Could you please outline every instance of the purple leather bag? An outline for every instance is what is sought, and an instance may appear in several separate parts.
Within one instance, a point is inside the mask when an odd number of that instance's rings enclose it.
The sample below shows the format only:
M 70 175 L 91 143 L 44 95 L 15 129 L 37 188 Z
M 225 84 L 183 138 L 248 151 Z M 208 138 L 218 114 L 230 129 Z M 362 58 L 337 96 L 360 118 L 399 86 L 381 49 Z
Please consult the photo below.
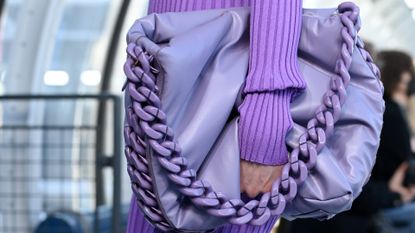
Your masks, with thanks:
M 125 86 L 125 153 L 134 194 L 140 207 L 149 221 L 159 229 L 192 232 L 208 231 L 225 223 L 261 225 L 272 216 L 281 216 L 288 219 L 312 217 L 326 219 L 350 208 L 353 200 L 358 196 L 369 177 L 378 147 L 384 109 L 383 86 L 379 79 L 379 72 L 369 55 L 363 48 L 362 40 L 356 35 L 360 25 L 358 8 L 352 3 L 343 3 L 336 9 L 304 9 L 303 14 L 303 25 L 299 50 L 300 69 L 307 83 L 307 90 L 291 104 L 291 114 L 295 125 L 286 138 L 290 153 L 289 163 L 283 166 L 283 175 L 274 182 L 272 190 L 255 200 L 245 201 L 241 200 L 239 181 L 238 115 L 236 109 L 241 103 L 241 94 L 248 67 L 249 43 L 249 9 L 244 7 L 175 13 L 152 14 L 137 20 L 128 32 L 127 60 L 124 67 L 127 78 Z

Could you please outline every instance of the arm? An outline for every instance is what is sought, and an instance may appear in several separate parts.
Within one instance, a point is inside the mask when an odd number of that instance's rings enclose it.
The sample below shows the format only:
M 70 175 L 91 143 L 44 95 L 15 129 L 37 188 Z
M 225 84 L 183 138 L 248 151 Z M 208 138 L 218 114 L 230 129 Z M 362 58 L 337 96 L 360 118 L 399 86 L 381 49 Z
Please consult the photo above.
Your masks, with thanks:
M 297 52 L 300 37 L 302 14 L 302 0 L 253 0 L 251 6 L 250 39 L 250 53 L 249 70 L 244 91 L 245 97 L 238 109 L 240 114 L 239 131 L 240 152 L 241 156 L 240 171 L 241 176 L 240 181 L 241 192 L 245 192 L 248 196 L 252 198 L 271 189 L 273 181 L 281 175 L 282 165 L 288 163 L 288 153 L 285 142 L 286 135 L 292 127 L 293 122 L 290 111 L 290 103 L 307 85 L 298 71 Z
M 302 14 L 302 0 L 256 0 L 251 2 L 251 9 L 250 53 L 249 70 L 244 91 L 246 95 L 243 102 L 239 108 L 240 115 L 239 134 L 241 149 L 241 158 L 248 161 L 268 165 L 282 165 L 288 161 L 288 154 L 285 143 L 285 136 L 292 127 L 292 120 L 290 112 L 290 103 L 306 85 L 298 69 L 297 52 L 300 37 Z
M 239 137 L 242 159 L 253 162 L 266 165 L 282 165 L 288 161 L 288 154 L 285 143 L 285 137 L 292 126 L 292 121 L 290 111 L 290 103 L 299 92 L 305 88 L 306 84 L 298 70 L 297 52 L 301 29 L 302 9 L 302 0 L 189 0 L 150 0 L 148 13 L 159 12 L 199 10 L 217 8 L 251 6 L 250 31 L 250 47 L 249 70 L 244 91 L 245 97 L 243 102 L 239 107 L 240 118 L 239 129 Z

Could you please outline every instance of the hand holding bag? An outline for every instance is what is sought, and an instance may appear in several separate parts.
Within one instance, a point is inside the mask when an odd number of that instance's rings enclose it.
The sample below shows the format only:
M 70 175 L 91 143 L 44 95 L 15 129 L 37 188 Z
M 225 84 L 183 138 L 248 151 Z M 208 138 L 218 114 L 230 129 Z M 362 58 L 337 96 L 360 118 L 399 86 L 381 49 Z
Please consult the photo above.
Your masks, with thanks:
M 363 44 L 357 33 L 360 27 L 359 10 L 353 3 L 343 3 L 336 9 L 304 9 L 303 14 L 302 32 L 298 51 L 301 72 L 307 83 L 306 91 L 291 104 L 291 114 L 295 124 L 286 139 L 290 152 L 289 163 L 284 165 L 282 175 L 273 184 L 271 191 L 263 194 L 257 200 L 241 201 L 239 182 L 238 107 L 242 102 L 241 94 L 248 68 L 249 38 L 249 8 L 243 7 L 174 13 L 151 14 L 136 21 L 129 31 L 127 38 L 127 59 L 124 69 L 127 79 L 125 86 L 125 153 L 134 194 L 141 209 L 152 224 L 162 230 L 177 230 L 185 232 L 198 232 L 211 230 L 225 223 L 262 225 L 272 216 L 282 216 L 289 219 L 309 217 L 326 219 L 350 208 L 353 201 L 369 178 L 378 147 L 384 109 L 383 86 L 379 79 L 379 72 L 369 55 L 363 48 Z

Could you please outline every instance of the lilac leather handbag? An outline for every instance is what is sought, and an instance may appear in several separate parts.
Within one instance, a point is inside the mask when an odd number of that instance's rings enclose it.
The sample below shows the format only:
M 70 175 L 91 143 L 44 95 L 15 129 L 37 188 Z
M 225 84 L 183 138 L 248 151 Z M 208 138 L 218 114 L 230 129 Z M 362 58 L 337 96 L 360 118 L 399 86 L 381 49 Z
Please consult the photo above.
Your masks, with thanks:
M 275 181 L 271 191 L 254 200 L 241 200 L 239 181 L 238 113 L 236 109 L 241 103 L 241 94 L 248 67 L 249 43 L 249 9 L 244 7 L 176 13 L 151 14 L 136 21 L 127 34 L 127 60 L 124 67 L 127 78 L 125 86 L 125 152 L 133 191 L 139 206 L 149 221 L 159 229 L 187 232 L 201 232 L 211 230 L 225 223 L 262 225 L 272 216 L 281 216 L 288 219 L 301 218 L 312 218 L 327 219 L 338 213 L 349 209 L 369 178 L 379 144 L 384 109 L 383 86 L 379 79 L 379 72 L 357 34 L 360 27 L 359 10 L 353 3 L 343 3 L 336 9 L 304 9 L 302 34 L 298 52 L 301 72 L 307 83 L 307 89 L 290 105 L 294 126 L 287 136 L 286 141 L 290 151 L 289 163 L 284 165 L 282 176 Z

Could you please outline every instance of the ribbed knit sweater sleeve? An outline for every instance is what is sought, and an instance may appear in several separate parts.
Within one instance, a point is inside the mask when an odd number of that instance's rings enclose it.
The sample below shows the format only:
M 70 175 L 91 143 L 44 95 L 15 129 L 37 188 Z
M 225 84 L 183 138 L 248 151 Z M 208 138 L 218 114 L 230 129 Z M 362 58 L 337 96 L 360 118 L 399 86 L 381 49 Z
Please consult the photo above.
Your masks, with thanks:
M 241 158 L 245 160 L 268 165 L 282 165 L 288 161 L 288 154 L 285 142 L 285 138 L 293 123 L 290 112 L 290 104 L 297 95 L 305 88 L 306 84 L 298 70 L 297 54 L 301 25 L 302 0 L 150 0 L 148 13 L 174 12 L 233 7 L 250 6 L 251 10 L 250 27 L 250 45 L 249 68 L 244 89 L 244 99 L 238 110 L 240 114 L 239 129 L 239 139 Z

